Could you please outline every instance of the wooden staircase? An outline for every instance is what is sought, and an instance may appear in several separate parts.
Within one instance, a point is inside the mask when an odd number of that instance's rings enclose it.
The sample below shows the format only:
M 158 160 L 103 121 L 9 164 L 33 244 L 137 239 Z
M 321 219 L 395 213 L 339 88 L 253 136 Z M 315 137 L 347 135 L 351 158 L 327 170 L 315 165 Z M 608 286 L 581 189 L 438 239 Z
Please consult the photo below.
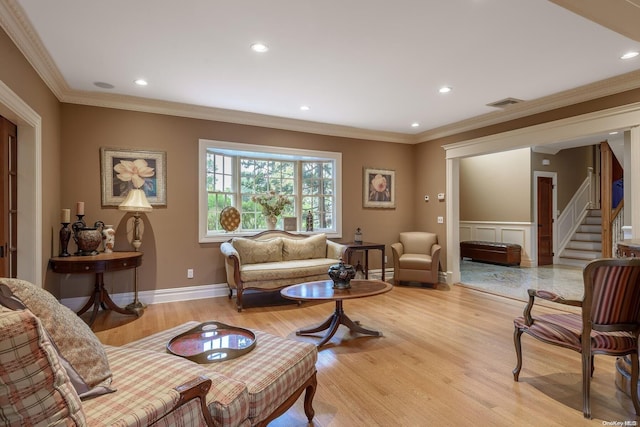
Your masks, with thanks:
M 576 266 L 583 268 L 589 261 L 602 257 L 602 219 L 600 210 L 590 209 L 585 218 L 574 234 L 564 250 L 561 253 L 557 264 Z

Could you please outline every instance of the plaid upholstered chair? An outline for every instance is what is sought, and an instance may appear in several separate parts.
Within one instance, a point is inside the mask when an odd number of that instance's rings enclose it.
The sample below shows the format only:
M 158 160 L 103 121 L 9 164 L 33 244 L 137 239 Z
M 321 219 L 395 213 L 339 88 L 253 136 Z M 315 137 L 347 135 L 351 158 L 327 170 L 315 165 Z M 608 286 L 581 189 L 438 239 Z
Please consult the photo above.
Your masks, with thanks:
M 524 310 L 524 315 L 515 319 L 514 341 L 517 358 L 517 364 L 513 372 L 514 380 L 518 381 L 522 363 L 521 334 L 525 333 L 545 343 L 563 347 L 582 353 L 583 395 L 583 413 L 585 418 L 591 418 L 590 407 L 590 380 L 594 370 L 593 361 L 594 355 L 601 354 L 620 357 L 630 355 L 632 367 L 631 380 L 631 396 L 636 414 L 640 415 L 640 404 L 638 400 L 638 336 L 640 332 L 640 259 L 601 259 L 590 262 L 583 271 L 584 289 L 584 300 L 566 300 L 560 296 L 547 291 L 528 289 L 529 301 Z M 531 313 L 536 297 L 553 302 L 581 308 L 581 314 L 561 313 L 547 314 L 533 317 Z

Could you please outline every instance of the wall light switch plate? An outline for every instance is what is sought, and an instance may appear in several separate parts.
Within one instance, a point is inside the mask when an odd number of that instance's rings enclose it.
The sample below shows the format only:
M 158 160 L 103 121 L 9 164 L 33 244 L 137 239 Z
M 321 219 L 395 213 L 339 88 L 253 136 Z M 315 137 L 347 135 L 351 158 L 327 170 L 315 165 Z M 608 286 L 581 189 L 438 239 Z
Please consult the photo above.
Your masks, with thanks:
M 194 278 L 194 270 L 192 269 L 188 269 L 187 272 L 187 278 L 190 279 Z
M 437 222 L 440 224 L 444 223 L 444 218 L 442 216 L 438 216 L 437 218 Z

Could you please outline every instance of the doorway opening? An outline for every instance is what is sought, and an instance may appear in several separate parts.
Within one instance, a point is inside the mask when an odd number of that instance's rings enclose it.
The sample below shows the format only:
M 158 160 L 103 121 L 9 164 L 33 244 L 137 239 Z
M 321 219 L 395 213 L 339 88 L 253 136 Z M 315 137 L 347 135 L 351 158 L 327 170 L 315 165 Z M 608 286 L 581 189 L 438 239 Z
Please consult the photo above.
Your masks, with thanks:
M 536 225 L 535 229 L 537 246 L 537 266 L 552 265 L 554 262 L 554 257 L 556 250 L 554 227 L 556 220 L 556 182 L 557 177 L 556 173 L 536 172 L 534 174 L 534 192 L 535 196 L 534 209 L 536 217 Z

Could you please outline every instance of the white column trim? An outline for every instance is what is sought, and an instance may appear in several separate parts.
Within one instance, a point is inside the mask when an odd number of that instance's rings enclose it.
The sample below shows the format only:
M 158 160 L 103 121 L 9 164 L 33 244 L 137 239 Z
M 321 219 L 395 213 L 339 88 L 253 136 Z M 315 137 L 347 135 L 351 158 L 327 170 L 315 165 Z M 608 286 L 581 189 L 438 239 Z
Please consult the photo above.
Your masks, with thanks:
M 632 164 L 640 164 L 640 102 L 599 111 L 555 121 L 451 144 L 444 145 L 447 170 L 446 172 L 447 186 L 447 207 L 446 217 L 447 225 L 447 268 L 451 274 L 454 282 L 459 281 L 460 274 L 459 249 L 459 168 L 453 166 L 455 159 L 527 147 L 533 145 L 544 145 L 603 133 L 615 130 L 619 131 L 631 128 L 631 144 Z M 631 213 L 632 217 L 633 237 L 640 238 L 640 188 L 633 190 Z M 635 168 L 631 175 L 633 182 L 640 182 L 640 168 Z
M 38 286 L 42 286 L 45 272 L 42 262 L 42 237 L 44 233 L 42 226 L 42 180 L 41 171 L 42 167 L 41 144 L 42 133 L 41 117 L 0 79 L 0 115 L 17 124 L 19 145 L 18 156 L 18 185 L 20 196 L 18 200 L 18 257 L 17 276 Z
M 633 239 L 640 239 L 640 167 L 637 166 L 640 165 L 640 126 L 635 126 L 630 129 L 630 165 L 632 166 L 629 171 L 631 179 L 629 180 L 625 180 L 625 185 L 630 185 L 631 203 L 631 208 L 629 212 L 626 208 L 625 210 L 625 216 L 629 214 L 631 218 L 632 236 Z M 624 206 L 628 206 L 626 202 Z

